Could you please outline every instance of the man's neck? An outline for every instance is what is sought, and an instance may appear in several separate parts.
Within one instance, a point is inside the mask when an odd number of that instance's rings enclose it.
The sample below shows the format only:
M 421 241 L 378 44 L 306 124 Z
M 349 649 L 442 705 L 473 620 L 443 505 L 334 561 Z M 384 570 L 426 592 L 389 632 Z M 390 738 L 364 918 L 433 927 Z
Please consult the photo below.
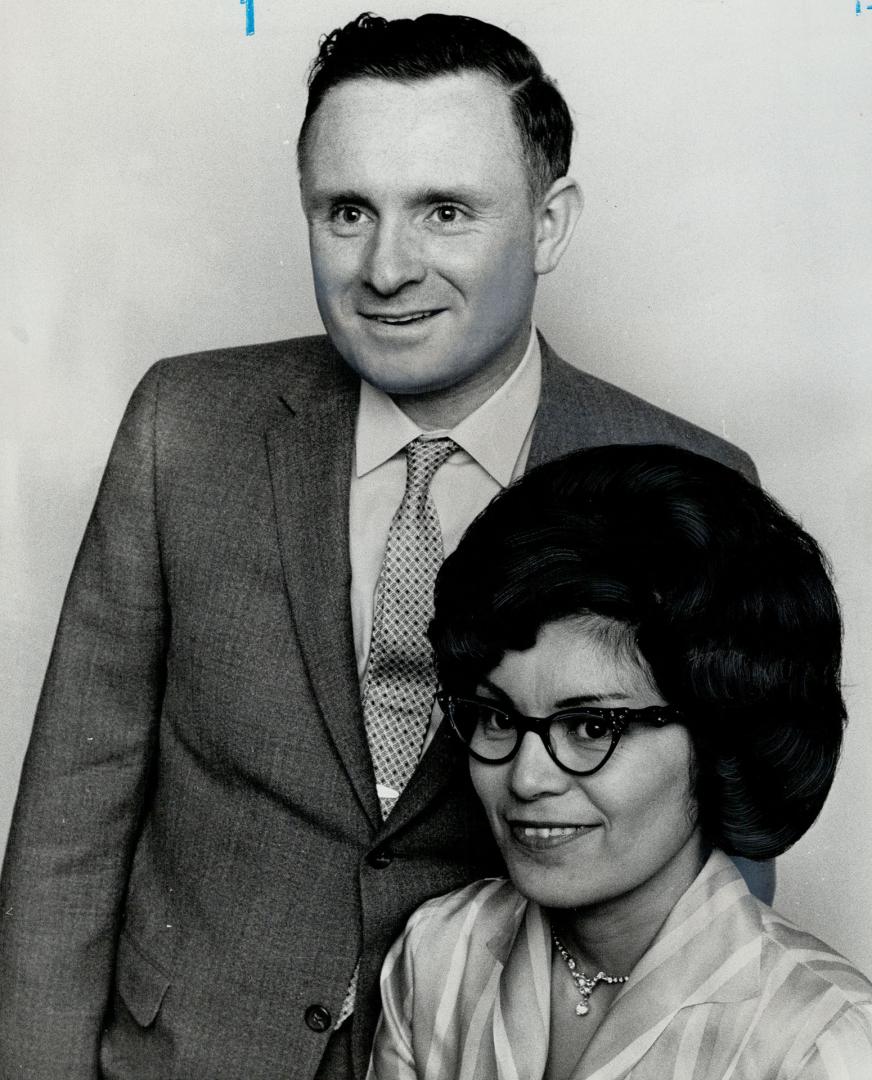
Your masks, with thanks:
M 391 395 L 395 403 L 421 430 L 451 430 L 464 420 L 496 393 L 512 375 L 521 362 L 527 351 L 530 341 L 524 340 L 499 363 L 479 372 L 463 383 L 426 393 L 414 395 Z

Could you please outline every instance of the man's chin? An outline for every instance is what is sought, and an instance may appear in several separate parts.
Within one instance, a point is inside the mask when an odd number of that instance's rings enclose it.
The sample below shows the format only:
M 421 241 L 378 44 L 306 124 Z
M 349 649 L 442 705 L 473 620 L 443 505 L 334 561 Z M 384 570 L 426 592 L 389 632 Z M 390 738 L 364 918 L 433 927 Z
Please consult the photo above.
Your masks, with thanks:
M 449 389 L 462 379 L 462 374 L 453 372 L 445 374 L 446 364 L 431 360 L 423 372 L 421 366 L 410 360 L 410 370 L 387 370 L 366 364 L 356 364 L 353 360 L 347 362 L 365 382 L 394 398 L 425 398 Z

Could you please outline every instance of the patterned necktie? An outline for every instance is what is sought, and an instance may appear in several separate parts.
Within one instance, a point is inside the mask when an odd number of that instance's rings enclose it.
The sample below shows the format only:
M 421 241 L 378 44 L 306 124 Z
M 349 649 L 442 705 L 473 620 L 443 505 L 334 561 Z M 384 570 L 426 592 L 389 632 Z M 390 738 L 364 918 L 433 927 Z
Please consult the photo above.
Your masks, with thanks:
M 407 476 L 405 493 L 389 529 L 384 559 L 376 588 L 371 646 L 362 692 L 365 727 L 375 773 L 383 818 L 388 816 L 418 762 L 430 713 L 435 681 L 432 653 L 426 632 L 433 610 L 433 587 L 443 556 L 441 527 L 429 490 L 434 474 L 458 447 L 450 438 L 426 439 L 419 437 L 407 446 Z

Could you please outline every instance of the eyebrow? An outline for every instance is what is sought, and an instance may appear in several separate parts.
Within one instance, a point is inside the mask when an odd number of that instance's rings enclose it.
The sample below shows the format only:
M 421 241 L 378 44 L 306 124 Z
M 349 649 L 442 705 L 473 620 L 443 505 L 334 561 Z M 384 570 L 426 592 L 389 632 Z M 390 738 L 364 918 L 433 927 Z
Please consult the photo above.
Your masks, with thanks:
M 416 194 L 414 201 L 416 205 L 424 205 L 446 203 L 460 203 L 482 205 L 490 205 L 494 200 L 480 189 L 459 186 L 450 188 L 427 188 Z
M 424 188 L 414 193 L 408 203 L 416 207 L 432 205 L 457 203 L 471 206 L 484 207 L 492 205 L 495 200 L 483 191 L 462 186 L 454 187 Z M 347 204 L 358 205 L 373 211 L 377 210 L 372 199 L 358 191 L 351 189 L 342 189 L 332 190 L 325 188 L 312 192 L 307 200 L 310 205 L 321 208 L 326 207 L 334 207 Z
M 370 200 L 365 196 L 352 190 L 342 190 L 332 191 L 328 189 L 314 191 L 307 200 L 309 204 L 321 208 L 332 208 L 337 206 L 349 204 L 362 206 L 373 211 L 374 208 Z
M 626 692 L 621 690 L 617 690 L 600 694 L 578 695 L 555 702 L 557 709 L 570 708 L 575 706 L 608 702 L 614 702 L 618 700 L 626 700 Z

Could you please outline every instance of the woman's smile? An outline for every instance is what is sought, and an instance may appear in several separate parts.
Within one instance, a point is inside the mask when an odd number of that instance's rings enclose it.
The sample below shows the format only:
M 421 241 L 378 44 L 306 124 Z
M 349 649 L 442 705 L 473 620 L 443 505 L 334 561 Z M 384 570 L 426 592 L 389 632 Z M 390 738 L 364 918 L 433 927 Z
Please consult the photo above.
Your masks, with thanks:
M 593 824 L 562 825 L 554 824 L 537 824 L 511 820 L 507 822 L 509 832 L 514 842 L 522 848 L 536 852 L 564 846 L 588 835 L 600 826 Z

